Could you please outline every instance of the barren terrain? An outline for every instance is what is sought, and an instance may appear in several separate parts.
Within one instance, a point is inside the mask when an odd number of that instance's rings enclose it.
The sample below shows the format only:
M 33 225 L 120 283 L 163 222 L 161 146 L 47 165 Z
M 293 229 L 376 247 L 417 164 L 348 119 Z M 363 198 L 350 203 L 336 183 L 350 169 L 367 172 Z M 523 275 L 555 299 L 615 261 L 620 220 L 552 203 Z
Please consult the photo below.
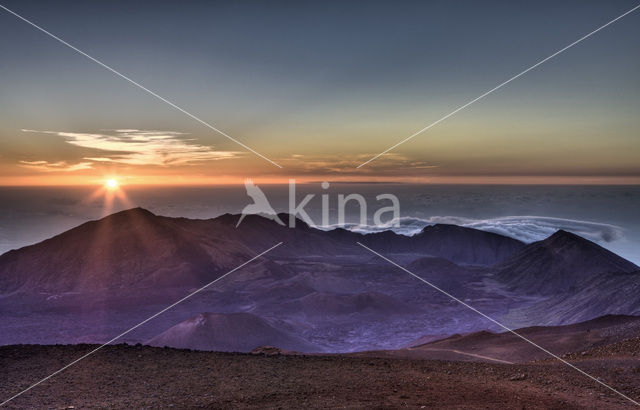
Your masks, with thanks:
M 217 353 L 142 346 L 116 345 L 107 347 L 7 404 L 9 408 L 172 408 L 352 408 L 356 407 L 471 408 L 629 408 L 631 403 L 558 361 L 550 360 L 518 365 L 347 356 L 343 355 L 311 356 Z M 0 366 L 3 370 L 0 382 L 2 398 L 6 399 L 95 347 L 91 345 L 27 346 L 0 346 Z M 632 355 L 638 348 L 638 339 L 626 341 L 625 347 L 578 355 L 572 360 L 575 365 L 635 399 L 640 398 L 640 358 Z

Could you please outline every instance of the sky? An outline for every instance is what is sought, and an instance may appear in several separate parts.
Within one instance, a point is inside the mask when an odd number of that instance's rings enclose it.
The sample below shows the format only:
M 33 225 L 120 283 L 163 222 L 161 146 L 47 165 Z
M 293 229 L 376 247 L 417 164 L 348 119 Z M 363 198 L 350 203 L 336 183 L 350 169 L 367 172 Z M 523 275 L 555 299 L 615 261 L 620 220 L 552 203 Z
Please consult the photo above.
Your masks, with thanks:
M 4 0 L 0 3 L 282 166 L 279 168 L 32 27 L 2 9 L 0 15 L 0 185 L 48 185 L 97 184 L 109 177 L 130 184 L 178 184 L 235 183 L 249 177 L 262 183 L 298 180 L 443 182 L 448 183 L 640 183 L 640 9 L 369 164 L 355 168 L 368 159 L 637 5 L 635 1 L 547 1 L 312 2 L 141 2 L 29 1 Z

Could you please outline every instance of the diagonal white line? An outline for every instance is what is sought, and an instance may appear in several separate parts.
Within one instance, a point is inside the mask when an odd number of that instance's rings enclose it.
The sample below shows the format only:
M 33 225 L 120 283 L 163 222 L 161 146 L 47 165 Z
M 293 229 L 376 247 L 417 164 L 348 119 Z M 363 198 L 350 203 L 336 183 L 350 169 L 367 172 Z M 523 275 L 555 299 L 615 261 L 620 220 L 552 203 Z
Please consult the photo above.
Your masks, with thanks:
M 358 169 L 390 151 L 402 144 L 419 135 L 436 125 L 483 98 L 537 67 L 543 64 L 554 57 L 570 48 L 617 21 L 639 8 L 640 8 L 640 3 L 638 5 L 575 41 L 552 54 L 521 72 L 463 105 L 448 114 L 395 144 L 356 167 Z
M 214 131 L 220 134 L 258 156 L 278 167 L 283 168 L 282 166 L 229 135 L 216 127 L 194 115 L 170 101 L 145 87 L 128 77 L 111 67 L 105 64 L 65 41 L 22 16 L 0 4 L 1 8 L 56 40 L 66 46 L 70 48 L 127 81 L 167 104 Z
M 247 261 L 221 276 L 198 289 L 172 304 L 158 312 L 98 347 L 61 368 L 53 373 L 1 403 L 0 406 L 4 405 L 28 391 L 65 370 L 98 351 L 125 335 L 179 304 L 231 274 L 279 246 L 284 242 L 279 242 L 279 243 L 257 255 Z
M 415 274 L 398 264 L 377 252 L 357 241 L 357 244 L 419 280 L 466 307 L 475 312 L 504 329 L 558 360 L 577 371 L 612 391 L 636 405 L 640 407 L 640 403 L 634 400 L 584 371 L 534 342 L 495 320 L 487 315 L 435 285 Z

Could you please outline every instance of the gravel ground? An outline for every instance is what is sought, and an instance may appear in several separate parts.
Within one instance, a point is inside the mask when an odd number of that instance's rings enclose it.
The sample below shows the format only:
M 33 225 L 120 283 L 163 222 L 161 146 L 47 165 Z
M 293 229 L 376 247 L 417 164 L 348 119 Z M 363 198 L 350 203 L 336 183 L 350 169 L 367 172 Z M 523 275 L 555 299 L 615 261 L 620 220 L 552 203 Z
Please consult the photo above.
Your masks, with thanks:
M 391 408 L 400 407 L 423 408 L 631 408 L 631 403 L 560 362 L 547 360 L 523 365 L 516 365 L 344 356 L 312 356 L 216 353 L 141 346 L 115 345 L 108 346 L 8 403 L 7 408 L 321 408 Z M 0 347 L 0 397 L 3 401 L 96 347 L 92 345 L 15 345 Z M 640 358 L 625 354 L 609 355 L 604 357 L 592 354 L 572 360 L 575 365 L 636 400 L 640 399 Z

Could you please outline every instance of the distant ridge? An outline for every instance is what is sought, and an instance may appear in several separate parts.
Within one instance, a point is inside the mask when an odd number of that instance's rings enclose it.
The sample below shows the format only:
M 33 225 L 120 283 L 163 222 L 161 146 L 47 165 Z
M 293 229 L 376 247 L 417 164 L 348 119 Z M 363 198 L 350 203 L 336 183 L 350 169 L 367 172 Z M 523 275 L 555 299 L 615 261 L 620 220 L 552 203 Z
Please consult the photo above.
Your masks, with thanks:
M 524 248 L 525 244 L 518 240 L 495 233 L 454 225 L 440 224 L 425 227 L 420 233 L 412 236 L 399 235 L 391 230 L 365 234 L 358 233 L 339 228 L 327 231 L 313 228 L 301 220 L 297 220 L 295 229 L 282 226 L 270 220 L 257 215 L 249 215 L 235 232 L 228 234 L 240 238 L 247 243 L 264 247 L 273 242 L 263 241 L 266 236 L 272 241 L 278 238 L 286 243 L 295 243 L 295 249 L 291 254 L 309 252 L 326 252 L 332 254 L 361 253 L 362 249 L 356 246 L 355 242 L 360 242 L 378 251 L 396 253 L 413 253 L 444 258 L 460 264 L 479 265 L 491 265 L 503 260 Z M 225 214 L 211 221 L 226 228 L 234 227 L 239 215 Z M 289 214 L 282 213 L 278 215 L 283 221 L 289 221 Z M 277 250 L 283 252 L 285 248 Z
M 201 220 L 158 216 L 142 208 L 133 208 L 85 223 L 37 244 L 10 251 L 0 256 L 0 293 L 18 291 L 97 291 L 109 289 L 128 289 L 134 287 L 191 287 L 201 285 L 216 278 L 223 270 L 235 267 L 280 241 L 285 244 L 268 256 L 297 258 L 302 256 L 351 254 L 362 255 L 364 251 L 355 242 L 360 241 L 382 252 L 412 253 L 436 256 L 464 264 L 488 265 L 504 259 L 525 246 L 519 241 L 492 233 L 449 225 L 438 225 L 426 228 L 419 234 L 409 238 L 389 231 L 365 235 L 340 229 L 325 231 L 312 228 L 300 220 L 295 228 L 284 227 L 269 219 L 249 214 L 238 228 L 234 227 L 239 216 L 226 214 L 213 219 Z M 288 215 L 282 214 L 281 218 L 288 221 Z

